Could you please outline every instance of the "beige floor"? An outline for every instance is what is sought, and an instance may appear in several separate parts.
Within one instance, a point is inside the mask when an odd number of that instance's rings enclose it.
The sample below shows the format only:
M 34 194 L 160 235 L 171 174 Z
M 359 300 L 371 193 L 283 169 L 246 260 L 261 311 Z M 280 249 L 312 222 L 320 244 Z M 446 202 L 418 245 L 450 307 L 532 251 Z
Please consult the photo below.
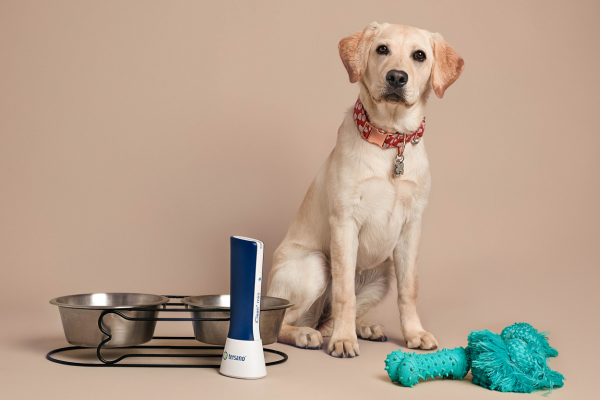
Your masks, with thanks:
M 244 381 L 224 377 L 211 369 L 169 369 L 135 368 L 130 369 L 84 368 L 53 364 L 43 358 L 48 350 L 66 345 L 57 311 L 51 306 L 42 305 L 39 311 L 3 317 L 3 324 L 0 351 L 2 355 L 0 381 L 0 394 L 3 399 L 62 399 L 205 399 L 228 398 L 266 399 L 334 398 L 360 399 L 371 398 L 452 399 L 523 398 L 529 395 L 492 392 L 472 384 L 469 375 L 465 381 L 438 380 L 419 383 L 413 388 L 400 387 L 391 383 L 384 369 L 384 359 L 388 353 L 404 346 L 398 335 L 394 313 L 388 311 L 393 305 L 389 297 L 387 303 L 375 311 L 373 317 L 386 322 L 391 339 L 385 343 L 360 341 L 361 355 L 353 359 L 334 359 L 322 351 L 309 351 L 278 344 L 269 347 L 286 352 L 290 357 L 286 363 L 268 368 L 268 377 L 257 381 Z M 550 335 L 551 343 L 559 349 L 560 356 L 552 361 L 553 367 L 567 377 L 566 386 L 553 392 L 550 398 L 583 400 L 597 398 L 598 347 L 593 332 L 598 332 L 598 323 L 580 318 L 564 325 L 555 324 Z M 437 329 L 438 338 L 444 347 L 465 346 L 467 331 L 458 327 L 461 314 L 482 312 L 480 307 L 466 304 L 461 310 L 448 310 L 447 316 L 431 322 L 430 326 L 450 325 L 448 330 Z M 156 334 L 191 335 L 191 325 L 181 322 L 159 326 Z M 485 327 L 499 331 L 502 325 L 495 323 Z M 93 352 L 82 360 L 95 361 Z M 448 324 L 450 318 L 458 318 L 455 324 Z M 538 397 L 546 392 L 538 392 L 529 396 Z M 434 315 L 427 315 L 426 320 L 432 319 Z M 507 320 L 500 314 L 498 320 Z

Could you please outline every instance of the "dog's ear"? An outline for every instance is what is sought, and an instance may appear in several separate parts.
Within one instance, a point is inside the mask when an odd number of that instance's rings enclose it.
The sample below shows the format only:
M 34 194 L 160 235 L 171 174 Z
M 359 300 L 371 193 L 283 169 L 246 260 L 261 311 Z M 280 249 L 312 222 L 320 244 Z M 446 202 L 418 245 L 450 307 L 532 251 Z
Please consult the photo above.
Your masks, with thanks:
M 366 69 L 370 49 L 373 41 L 380 29 L 380 25 L 376 22 L 372 22 L 363 30 L 341 40 L 338 47 L 341 59 L 349 75 L 350 82 L 355 84 L 362 76 Z
M 434 57 L 431 75 L 432 86 L 435 93 L 439 98 L 442 98 L 446 89 L 454 82 L 458 79 L 464 68 L 464 60 L 460 56 L 443 38 L 439 33 L 433 33 L 432 37 Z

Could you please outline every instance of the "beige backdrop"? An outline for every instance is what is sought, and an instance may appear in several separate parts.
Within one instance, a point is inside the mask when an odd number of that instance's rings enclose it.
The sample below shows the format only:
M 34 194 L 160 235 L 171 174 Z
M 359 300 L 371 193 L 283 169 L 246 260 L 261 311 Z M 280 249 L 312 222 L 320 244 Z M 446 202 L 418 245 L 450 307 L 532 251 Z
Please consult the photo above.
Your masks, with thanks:
M 354 103 L 359 89 L 350 83 L 337 53 L 338 41 L 374 20 L 411 25 L 441 33 L 466 60 L 465 72 L 441 100 L 432 97 L 427 114 L 427 146 L 434 181 L 420 248 L 420 316 L 444 348 L 464 345 L 471 329 L 497 330 L 521 320 L 551 332 L 551 342 L 561 353 L 551 364 L 568 378 L 564 388 L 552 392 L 553 399 L 590 399 L 597 393 L 599 349 L 600 173 L 599 95 L 600 91 L 600 7 L 596 1 L 305 1 L 298 2 L 0 1 L 0 312 L 0 391 L 5 399 L 212 398 L 242 393 L 249 398 L 322 398 L 330 392 L 337 398 L 509 398 L 465 382 L 439 381 L 423 383 L 409 389 L 391 385 L 383 369 L 386 354 L 403 346 L 393 294 L 372 313 L 372 319 L 388 326 L 388 343 L 361 342 L 361 356 L 352 360 L 335 360 L 321 351 L 304 351 L 276 344 L 291 356 L 286 364 L 269 368 L 268 378 L 254 382 L 226 379 L 213 370 L 87 369 L 55 365 L 43 359 L 48 350 L 66 345 L 56 309 L 47 300 L 58 295 L 99 291 L 121 291 L 166 294 L 228 293 L 228 237 L 235 234 L 260 238 L 266 243 L 265 275 L 270 268 L 272 256 L 313 177 L 332 148 L 344 111 Z M 159 332 L 192 333 L 188 323 L 159 327 Z

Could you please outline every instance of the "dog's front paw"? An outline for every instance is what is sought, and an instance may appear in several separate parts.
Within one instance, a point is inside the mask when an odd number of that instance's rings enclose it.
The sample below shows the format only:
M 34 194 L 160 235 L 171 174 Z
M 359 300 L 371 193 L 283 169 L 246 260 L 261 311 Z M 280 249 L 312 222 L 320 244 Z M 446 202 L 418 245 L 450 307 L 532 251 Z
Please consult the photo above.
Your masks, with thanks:
M 434 336 L 430 333 L 425 331 L 419 331 L 415 332 L 405 332 L 404 335 L 407 347 L 410 348 L 419 348 L 425 350 L 429 350 L 436 349 L 438 345 L 436 340 Z
M 334 335 L 329 342 L 327 351 L 329 355 L 338 358 L 352 358 L 359 355 L 359 347 L 358 342 L 356 337 L 345 338 L 339 337 Z

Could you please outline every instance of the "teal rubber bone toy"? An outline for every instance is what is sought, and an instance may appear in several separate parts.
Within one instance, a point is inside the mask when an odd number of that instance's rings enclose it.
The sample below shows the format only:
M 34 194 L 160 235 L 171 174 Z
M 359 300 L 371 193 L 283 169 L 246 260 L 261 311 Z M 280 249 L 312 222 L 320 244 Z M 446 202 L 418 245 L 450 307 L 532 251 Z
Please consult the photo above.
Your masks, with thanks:
M 467 374 L 470 368 L 469 358 L 465 349 L 461 347 L 450 350 L 444 349 L 432 354 L 428 354 L 404 353 L 400 351 L 393 352 L 386 358 L 386 369 L 392 381 L 400 382 L 403 386 L 407 386 L 411 387 L 421 379 L 434 378 L 438 376 L 462 380 Z
M 516 392 L 529 393 L 535 390 L 563 386 L 564 377 L 559 373 L 550 369 L 545 358 L 558 356 L 558 352 L 550 346 L 544 333 L 539 333 L 530 324 L 518 323 L 505 328 L 500 335 L 487 330 L 472 331 L 468 338 L 468 345 L 466 349 L 461 347 L 450 350 L 446 349 L 430 354 L 404 353 L 396 350 L 387 356 L 385 368 L 392 381 L 399 381 L 402 385 L 411 387 L 421 379 L 425 380 L 439 376 L 462 380 L 471 369 L 473 377 L 472 382 L 486 388 L 503 392 Z

